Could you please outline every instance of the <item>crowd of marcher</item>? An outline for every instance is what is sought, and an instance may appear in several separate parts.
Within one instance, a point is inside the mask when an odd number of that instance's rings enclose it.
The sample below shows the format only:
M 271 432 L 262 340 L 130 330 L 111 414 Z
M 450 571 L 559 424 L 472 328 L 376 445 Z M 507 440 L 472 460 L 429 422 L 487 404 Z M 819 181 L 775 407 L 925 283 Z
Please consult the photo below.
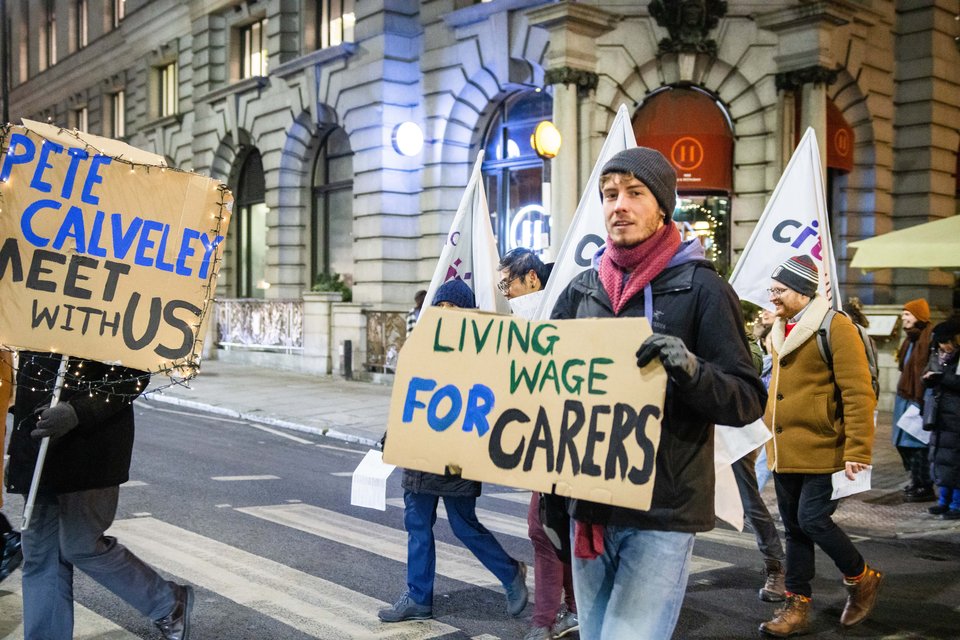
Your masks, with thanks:
M 831 496 L 837 472 L 852 481 L 873 463 L 876 398 L 855 304 L 848 314 L 834 312 L 830 301 L 817 293 L 821 278 L 814 260 L 804 255 L 790 257 L 771 272 L 769 306 L 747 336 L 737 295 L 706 257 L 698 238 L 684 241 L 671 219 L 676 203 L 676 173 L 659 151 L 640 147 L 617 153 L 603 168 L 599 186 L 608 237 L 588 268 L 566 285 L 553 308 L 552 319 L 645 317 L 654 334 L 635 346 L 638 368 L 659 361 L 668 377 L 651 507 L 643 511 L 573 499 L 560 506 L 569 546 L 566 557 L 547 503 L 556 507 L 555 497 L 532 493 L 527 525 L 534 552 L 536 600 L 527 640 L 557 639 L 577 630 L 583 640 L 666 639 L 672 636 L 685 596 L 695 534 L 714 528 L 714 424 L 744 426 L 762 417 L 773 436 L 764 447 L 733 465 L 746 521 L 755 533 L 765 571 L 759 599 L 784 603 L 758 629 L 774 638 L 801 635 L 811 630 L 816 546 L 832 560 L 848 593 L 839 621 L 844 629 L 862 623 L 875 607 L 885 576 L 831 518 L 839 502 Z M 153 620 L 166 640 L 187 640 L 194 598 L 192 588 L 165 580 L 105 532 L 115 518 L 119 485 L 127 480 L 133 444 L 133 401 L 145 387 L 147 374 L 71 357 L 67 365 L 72 383 L 51 408 L 52 383 L 62 358 L 50 354 L 20 353 L 7 490 L 26 494 L 42 437 L 53 442 L 31 527 L 20 536 L 0 520 L 0 581 L 22 561 L 25 638 L 67 640 L 73 633 L 72 574 L 76 566 Z M 894 425 L 914 406 L 930 439 L 896 425 L 892 439 L 910 476 L 905 501 L 936 501 L 929 513 L 948 519 L 960 519 L 960 318 L 934 325 L 924 299 L 905 303 L 901 320 L 907 336 L 900 348 Z M 407 588 L 394 605 L 378 612 L 385 624 L 433 617 L 435 561 L 434 523 L 442 498 L 454 533 L 503 585 L 508 614 L 519 616 L 527 606 L 526 564 L 511 557 L 476 517 L 475 506 L 482 486 L 450 469 L 444 475 L 404 470 L 404 524 L 408 535 Z M 531 250 L 517 249 L 502 257 L 498 289 L 508 300 L 543 290 L 551 271 Z M 460 279 L 438 286 L 429 305 L 475 309 L 474 292 Z M 772 476 L 785 544 L 759 492 Z M 407 320 L 413 332 L 427 291 L 420 291 Z M 0 392 L 10 393 L 10 363 L 5 361 Z M 826 358 L 819 336 L 829 335 Z

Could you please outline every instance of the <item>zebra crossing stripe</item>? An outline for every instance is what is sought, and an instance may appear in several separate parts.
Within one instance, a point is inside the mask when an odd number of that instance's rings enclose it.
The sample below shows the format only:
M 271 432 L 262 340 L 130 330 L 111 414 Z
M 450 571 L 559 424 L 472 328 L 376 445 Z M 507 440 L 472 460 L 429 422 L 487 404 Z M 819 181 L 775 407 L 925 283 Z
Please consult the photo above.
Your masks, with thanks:
M 117 536 L 123 544 L 149 564 L 290 626 L 305 634 L 325 640 L 336 638 L 363 638 L 373 640 L 422 640 L 456 632 L 457 628 L 435 621 L 426 621 L 413 624 L 387 625 L 378 620 L 377 611 L 388 604 L 320 578 L 153 518 L 117 520 L 107 534 Z
M 238 508 L 237 511 L 384 557 L 405 564 L 407 557 L 407 537 L 404 531 L 307 504 L 285 504 L 267 506 Z M 500 583 L 481 563 L 462 547 L 436 541 L 436 573 L 469 584 L 486 588 L 500 588 Z M 533 573 L 531 569 L 527 575 L 528 586 L 533 594 Z M 397 583 L 402 585 L 402 574 L 398 574 Z
M 129 632 L 108 619 L 101 616 L 78 603 L 74 603 L 74 640 L 137 640 L 138 636 Z M 19 571 L 12 573 L 4 582 L 0 591 L 0 631 L 6 632 L 5 638 L 24 638 L 24 631 L 22 621 L 22 594 L 21 575 Z
M 510 516 L 499 512 L 482 509 L 476 509 L 476 514 L 478 518 L 489 530 L 520 538 L 528 538 L 528 525 L 525 517 Z M 694 555 L 691 560 L 690 575 L 698 573 L 720 569 L 732 566 L 732 563 L 712 559 Z M 388 499 L 385 503 L 390 506 L 403 508 L 403 499 Z M 437 512 L 438 518 L 446 519 L 447 515 L 441 501 Z M 724 540 L 712 540 L 720 543 Z

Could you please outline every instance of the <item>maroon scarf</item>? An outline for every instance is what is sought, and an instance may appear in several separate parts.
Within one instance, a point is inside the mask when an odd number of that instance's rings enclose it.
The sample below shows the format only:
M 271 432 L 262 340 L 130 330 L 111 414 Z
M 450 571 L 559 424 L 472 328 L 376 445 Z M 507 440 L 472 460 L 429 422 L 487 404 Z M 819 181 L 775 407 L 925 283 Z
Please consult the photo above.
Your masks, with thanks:
M 605 250 L 600 263 L 599 275 L 602 286 L 607 293 L 613 305 L 614 313 L 618 314 L 630 299 L 640 291 L 667 266 L 679 247 L 681 241 L 679 231 L 675 225 L 669 222 L 644 241 L 632 247 L 618 247 L 613 245 L 608 237 Z M 623 273 L 629 274 L 625 287 Z

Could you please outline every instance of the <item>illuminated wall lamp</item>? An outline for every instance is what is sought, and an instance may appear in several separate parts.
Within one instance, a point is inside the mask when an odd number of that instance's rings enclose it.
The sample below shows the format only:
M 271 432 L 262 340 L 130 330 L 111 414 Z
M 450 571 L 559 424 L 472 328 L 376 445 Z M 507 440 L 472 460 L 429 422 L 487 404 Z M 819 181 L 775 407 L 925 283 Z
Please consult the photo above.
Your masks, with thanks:
M 544 120 L 537 125 L 531 139 L 531 145 L 540 157 L 546 159 L 552 159 L 557 155 L 561 146 L 561 134 L 555 125 L 550 121 Z
M 393 146 L 397 152 L 404 156 L 411 157 L 419 154 L 423 146 L 424 138 L 421 128 L 415 123 L 410 121 L 406 121 L 398 125 L 394 128 L 392 140 Z

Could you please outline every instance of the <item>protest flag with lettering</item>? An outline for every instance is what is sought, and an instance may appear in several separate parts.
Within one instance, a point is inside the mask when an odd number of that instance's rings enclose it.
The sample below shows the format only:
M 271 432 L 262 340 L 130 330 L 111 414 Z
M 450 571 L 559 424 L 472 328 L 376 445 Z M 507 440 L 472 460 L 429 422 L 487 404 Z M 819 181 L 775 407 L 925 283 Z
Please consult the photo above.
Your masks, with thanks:
M 614 120 L 584 189 L 572 222 L 565 235 L 536 313 L 535 319 L 548 319 L 559 296 L 575 276 L 591 267 L 592 259 L 597 250 L 604 245 L 607 236 L 599 187 L 599 180 L 602 168 L 614 155 L 626 149 L 636 147 L 636 139 L 626 105 L 621 105 Z
M 836 263 L 830 233 L 819 149 L 814 129 L 808 128 L 783 173 L 777 186 L 734 269 L 730 282 L 740 298 L 772 310 L 768 290 L 773 270 L 793 255 L 809 255 L 817 264 L 820 277 L 819 293 L 828 295 L 836 306 L 840 299 L 836 277 Z M 827 285 L 832 289 L 828 294 Z
M 166 166 L 164 158 L 113 140 L 25 119 L 24 124 L 0 126 L 0 300 L 0 343 L 14 347 L 66 354 L 143 370 L 189 377 L 198 371 L 203 333 L 207 326 L 233 200 L 228 188 L 214 179 Z
M 429 307 L 438 287 L 451 279 L 460 279 L 472 289 L 479 309 L 505 314 L 509 313 L 509 306 L 497 289 L 497 268 L 500 258 L 493 232 L 481 172 L 484 153 L 480 150 L 470 178 L 449 231 L 425 299 L 425 305 Z

